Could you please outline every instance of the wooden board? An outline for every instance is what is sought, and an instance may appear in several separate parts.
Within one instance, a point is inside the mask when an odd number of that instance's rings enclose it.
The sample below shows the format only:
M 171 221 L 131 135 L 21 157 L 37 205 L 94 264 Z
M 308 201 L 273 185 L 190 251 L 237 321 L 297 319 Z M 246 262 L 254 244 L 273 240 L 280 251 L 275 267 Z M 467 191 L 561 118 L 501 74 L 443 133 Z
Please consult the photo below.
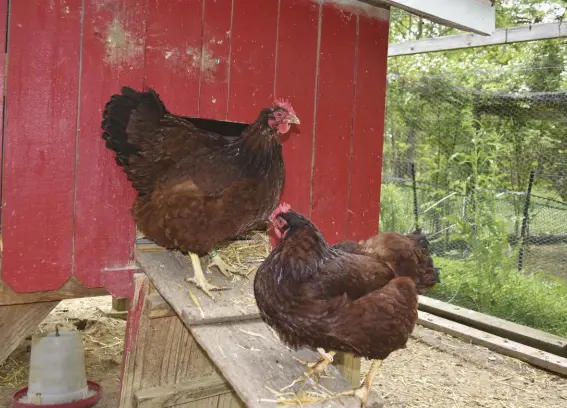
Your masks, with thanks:
M 232 389 L 228 383 L 217 373 L 191 381 L 190 383 L 177 385 L 172 385 L 165 387 L 158 387 L 143 389 L 135 393 L 136 408 L 150 408 L 173 407 L 183 406 L 184 407 L 198 407 L 197 403 L 206 403 L 212 408 L 217 408 L 219 397 L 231 393 Z
M 301 126 L 294 126 L 283 144 L 283 150 L 286 169 L 286 177 L 282 200 L 287 202 L 297 211 L 309 216 L 311 196 L 311 179 L 314 127 L 315 103 L 315 95 L 317 76 L 318 52 L 318 37 L 321 14 L 321 4 L 299 0 L 281 0 L 280 5 L 278 31 L 276 78 L 274 95 L 279 98 L 289 99 L 301 122 Z
M 4 137 L 3 202 L 3 229 L 2 280 L 15 291 L 24 292 L 59 289 L 72 275 L 73 228 L 76 126 L 79 73 L 81 9 L 82 0 L 37 0 L 32 8 L 26 1 L 10 2 L 10 12 L 6 98 L 9 102 L 6 111 L 6 125 Z
M 308 361 L 314 361 L 318 360 L 318 354 L 307 350 L 293 352 L 284 346 L 280 342 L 264 323 L 257 321 L 240 322 L 229 324 L 213 324 L 198 326 L 191 326 L 191 332 L 224 376 L 231 384 L 247 407 L 251 408 L 273 406 L 274 395 L 265 386 L 278 390 L 290 384 L 295 379 L 301 376 L 305 368 L 293 359 L 293 356 Z M 322 378 L 321 384 L 331 392 L 337 392 L 348 390 L 350 386 L 332 365 L 327 372 L 333 379 Z M 360 400 L 352 397 L 340 399 L 308 405 L 310 407 L 360 407 Z M 293 390 L 298 393 L 300 389 L 313 390 L 314 385 L 302 382 L 296 385 Z M 374 392 L 370 399 L 376 399 Z
M 554 335 L 535 329 L 464 308 L 456 306 L 434 299 L 424 296 L 419 296 L 419 308 L 425 312 L 458 322 L 474 328 L 500 336 L 533 347 L 567 358 L 567 339 L 559 336 Z
M 331 4 L 324 3 L 321 18 L 320 51 L 315 126 L 316 135 L 315 142 L 312 203 L 311 217 L 331 244 L 346 239 L 346 217 L 348 206 L 349 178 L 349 161 L 352 131 L 354 84 L 355 50 L 357 29 L 357 19 L 356 15 L 338 8 Z
M 433 1 L 413 0 L 362 0 L 371 4 L 388 5 L 405 10 L 412 14 L 418 15 L 447 26 L 484 35 L 490 35 L 495 29 L 495 8 L 493 0 L 437 0 Z M 346 0 L 337 0 L 343 2 Z
M 6 49 L 8 14 L 8 0 L 0 0 L 0 49 Z M 0 101 L 2 104 L 1 108 L 2 118 L 4 118 L 5 101 L 4 98 L 5 73 L 6 57 L 6 52 L 0 54 Z M 0 135 L 3 135 L 4 119 L 0 124 Z M 3 149 L 0 149 L 0 164 L 2 159 Z M 0 189 L 0 203 L 2 203 L 2 189 Z M 0 181 L 2 178 L 2 166 L 0 166 Z M 0 216 L 1 214 L 1 207 L 0 209 Z M 0 224 L 1 222 L 1 216 L 0 218 Z
M 233 121 L 250 122 L 256 119 L 261 109 L 270 105 L 273 101 L 277 22 L 278 0 L 233 0 L 233 13 L 232 17 L 230 73 L 228 109 L 228 120 Z
M 227 116 L 231 41 L 232 17 L 233 0 L 204 0 L 202 51 L 206 62 L 206 69 L 202 70 L 200 81 L 199 112 L 200 117 L 221 120 L 225 120 Z
M 145 274 L 136 274 L 134 279 L 135 283 L 135 292 L 131 312 L 128 319 L 124 353 L 124 359 L 119 400 L 119 408 L 143 407 L 148 408 L 181 406 L 189 408 L 200 408 L 204 406 L 216 408 L 222 398 L 228 407 L 236 408 L 241 405 L 232 402 L 237 399 L 228 383 L 218 372 L 210 360 L 177 315 L 155 319 L 151 319 L 150 298 L 158 293 Z M 229 399 L 225 394 L 233 397 Z
M 108 295 L 108 292 L 103 288 L 88 288 L 81 284 L 78 280 L 72 277 L 59 289 L 55 291 L 44 292 L 44 291 L 24 293 L 17 293 L 12 290 L 5 284 L 0 281 L 0 306 L 8 305 L 44 302 L 74 298 Z
M 567 359 L 544 351 L 540 350 L 488 333 L 454 322 L 430 314 L 425 312 L 419 311 L 418 323 L 423 326 L 428 328 L 446 333 L 497 352 L 501 354 L 516 358 L 538 367 L 560 374 L 567 376 Z
M 232 282 L 216 271 L 207 276 L 214 285 L 230 287 L 230 290 L 219 292 L 213 292 L 214 300 L 210 298 L 192 284 L 184 281 L 187 277 L 194 276 L 189 258 L 179 253 L 162 250 L 146 251 L 138 249 L 136 253 L 136 259 L 162 296 L 167 300 L 178 315 L 189 325 L 231 321 L 255 319 L 259 318 L 259 313 L 253 297 L 252 280 L 244 279 L 236 282 Z M 202 313 L 191 300 L 189 290 L 196 296 L 202 309 Z
M 135 269 L 133 258 L 135 227 L 130 211 L 135 193 L 122 171 L 116 164 L 112 152 L 106 148 L 101 136 L 102 110 L 112 94 L 119 92 L 121 86 L 126 85 L 141 88 L 143 79 L 146 0 L 127 0 L 113 1 L 85 0 L 84 20 L 82 33 L 81 82 L 77 174 L 76 182 L 75 249 L 74 262 L 75 276 L 88 287 L 97 287 L 103 283 L 102 274 L 126 274 L 129 278 Z M 111 284 L 124 285 L 130 282 L 111 275 L 105 285 L 114 296 L 125 296 L 129 289 L 113 288 Z
M 388 53 L 388 57 L 462 49 L 468 49 L 496 45 L 559 38 L 567 36 L 567 28 L 560 22 L 533 24 L 529 25 L 495 30 L 490 36 L 483 36 L 475 34 L 469 34 L 446 36 L 439 37 L 393 44 L 389 44 Z
M 199 95 L 199 82 L 202 58 L 201 40 L 203 5 L 204 0 L 171 0 L 165 1 L 149 0 L 149 6 L 147 17 L 145 64 L 145 81 L 146 85 L 154 88 L 159 94 L 168 110 L 182 116 L 194 116 L 198 115 Z
M 48 302 L 22 305 L 0 306 L 0 365 L 18 346 L 29 334 L 33 332 L 36 328 L 57 305 L 58 301 Z
M 378 226 L 380 198 L 385 105 L 387 60 L 385 56 L 387 51 L 389 27 L 388 13 L 384 11 L 384 19 L 370 18 L 361 14 L 358 18 L 358 31 L 355 98 L 354 103 L 354 125 L 350 157 L 349 196 L 347 218 L 347 238 L 357 241 L 378 233 Z

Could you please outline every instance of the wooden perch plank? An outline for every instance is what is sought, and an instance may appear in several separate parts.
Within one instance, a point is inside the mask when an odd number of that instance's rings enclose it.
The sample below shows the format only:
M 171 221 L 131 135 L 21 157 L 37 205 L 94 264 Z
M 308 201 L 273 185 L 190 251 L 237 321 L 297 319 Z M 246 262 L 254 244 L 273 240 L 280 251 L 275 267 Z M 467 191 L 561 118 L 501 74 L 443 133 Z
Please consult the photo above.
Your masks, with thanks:
M 306 368 L 294 360 L 293 356 L 306 361 L 315 361 L 320 357 L 317 353 L 307 350 L 294 352 L 284 346 L 263 322 L 259 321 L 225 324 L 194 326 L 190 327 L 192 334 L 233 387 L 247 407 L 251 408 L 272 406 L 276 396 L 265 387 L 278 390 L 288 385 L 302 374 Z M 330 367 L 328 371 L 330 376 L 335 379 L 325 378 L 321 379 L 321 384 L 331 392 L 337 392 L 348 390 L 350 385 L 339 373 L 335 367 Z M 350 397 L 308 405 L 312 407 L 359 407 L 360 403 L 358 399 Z M 310 390 L 315 391 L 315 385 L 308 382 L 301 382 L 288 391 Z M 376 395 L 372 395 L 370 399 L 376 399 Z
M 420 310 L 467 325 L 486 332 L 499 336 L 564 357 L 567 357 L 567 339 L 557 336 L 535 329 L 498 318 L 474 311 L 449 304 L 438 300 L 423 296 L 419 297 L 419 306 Z
M 207 297 L 201 290 L 196 288 L 193 284 L 185 282 L 186 277 L 194 276 L 190 260 L 178 252 L 159 250 L 145 251 L 137 248 L 136 258 L 161 295 L 166 299 L 173 309 L 184 321 L 188 325 L 238 321 L 255 319 L 259 318 L 259 313 L 253 297 L 252 280 L 244 279 L 234 282 L 226 278 L 220 273 L 215 271 L 208 276 L 213 284 L 232 288 L 228 291 L 213 292 L 214 299 Z M 197 298 L 202 310 L 202 313 L 192 301 L 188 290 Z
M 547 352 L 543 351 L 497 336 L 457 323 L 420 311 L 419 314 L 418 323 L 423 326 L 431 329 L 443 332 L 500 353 L 521 360 L 538 367 L 560 374 L 567 376 L 567 359 Z

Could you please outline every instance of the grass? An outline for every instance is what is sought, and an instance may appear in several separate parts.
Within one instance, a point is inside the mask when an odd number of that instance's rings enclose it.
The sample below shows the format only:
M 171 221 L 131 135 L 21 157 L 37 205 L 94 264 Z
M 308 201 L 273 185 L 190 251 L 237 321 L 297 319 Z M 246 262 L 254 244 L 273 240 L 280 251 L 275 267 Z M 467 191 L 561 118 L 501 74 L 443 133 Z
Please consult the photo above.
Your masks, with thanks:
M 475 273 L 475 268 L 470 266 L 470 262 L 436 257 L 435 264 L 442 268 L 441 273 L 442 283 L 427 294 L 434 298 L 541 330 L 567 338 L 567 284 L 559 279 L 554 280 L 542 274 L 528 275 L 513 269 L 507 270 L 497 269 L 492 283 L 484 281 L 485 277 L 481 274 Z M 490 291 L 485 290 L 490 283 Z

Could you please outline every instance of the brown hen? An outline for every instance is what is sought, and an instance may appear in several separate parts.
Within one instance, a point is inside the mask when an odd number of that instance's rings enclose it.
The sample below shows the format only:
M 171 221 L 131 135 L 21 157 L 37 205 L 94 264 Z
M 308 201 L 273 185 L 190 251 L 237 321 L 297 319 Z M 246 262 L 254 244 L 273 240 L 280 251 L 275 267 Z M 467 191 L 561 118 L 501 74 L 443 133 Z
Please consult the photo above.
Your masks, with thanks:
M 209 295 L 211 290 L 218 289 L 206 280 L 202 270 L 199 257 L 207 255 L 226 240 L 248 231 L 260 221 L 265 220 L 276 207 L 283 189 L 285 172 L 279 136 L 290 129 L 290 125 L 299 122 L 289 102 L 279 102 L 261 111 L 256 121 L 243 129 L 241 134 L 231 135 L 216 133 L 213 121 L 180 117 L 169 113 L 155 91 L 139 92 L 124 86 L 120 95 L 113 95 L 106 105 L 102 120 L 103 137 L 107 147 L 115 152 L 117 161 L 138 193 L 132 212 L 140 231 L 156 243 L 170 249 L 177 249 L 190 255 L 195 275 L 191 281 Z M 227 265 L 212 253 L 211 259 L 223 273 L 227 274 Z
M 300 214 L 281 205 L 271 217 L 272 228 L 281 239 L 257 272 L 254 284 L 256 301 L 264 321 L 276 331 L 284 343 L 293 348 L 306 347 L 317 349 L 325 355 L 324 349 L 353 353 L 358 356 L 376 360 L 373 364 L 370 372 L 359 389 L 345 392 L 339 395 L 358 395 L 362 400 L 362 406 L 366 405 L 372 380 L 382 360 L 395 350 L 404 348 L 417 320 L 417 295 L 416 280 L 436 281 L 436 274 L 433 268 L 427 269 L 427 275 L 420 279 L 418 267 L 406 261 L 392 267 L 378 257 L 367 253 L 363 245 L 348 242 L 332 246 L 327 243 L 316 226 Z M 415 252 L 421 252 L 422 248 L 410 239 Z M 326 357 L 327 365 L 330 358 Z

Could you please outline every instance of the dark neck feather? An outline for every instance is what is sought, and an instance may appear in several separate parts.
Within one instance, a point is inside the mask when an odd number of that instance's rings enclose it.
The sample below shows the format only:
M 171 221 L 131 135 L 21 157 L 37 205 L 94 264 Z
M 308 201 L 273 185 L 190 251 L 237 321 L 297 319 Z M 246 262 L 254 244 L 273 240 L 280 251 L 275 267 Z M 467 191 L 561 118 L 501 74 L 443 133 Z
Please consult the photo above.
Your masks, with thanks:
M 326 241 L 318 229 L 310 223 L 297 227 L 291 227 L 273 252 L 284 271 L 294 280 L 300 282 L 310 280 L 316 276 L 318 268 L 324 261 L 337 256 L 337 251 L 332 248 Z
M 273 165 L 283 160 L 281 145 L 277 137 L 276 131 L 266 124 L 259 122 L 254 122 L 243 132 L 241 137 L 233 144 L 238 150 L 238 154 L 246 168 L 256 174 L 260 172 L 262 176 L 266 176 L 270 171 Z

